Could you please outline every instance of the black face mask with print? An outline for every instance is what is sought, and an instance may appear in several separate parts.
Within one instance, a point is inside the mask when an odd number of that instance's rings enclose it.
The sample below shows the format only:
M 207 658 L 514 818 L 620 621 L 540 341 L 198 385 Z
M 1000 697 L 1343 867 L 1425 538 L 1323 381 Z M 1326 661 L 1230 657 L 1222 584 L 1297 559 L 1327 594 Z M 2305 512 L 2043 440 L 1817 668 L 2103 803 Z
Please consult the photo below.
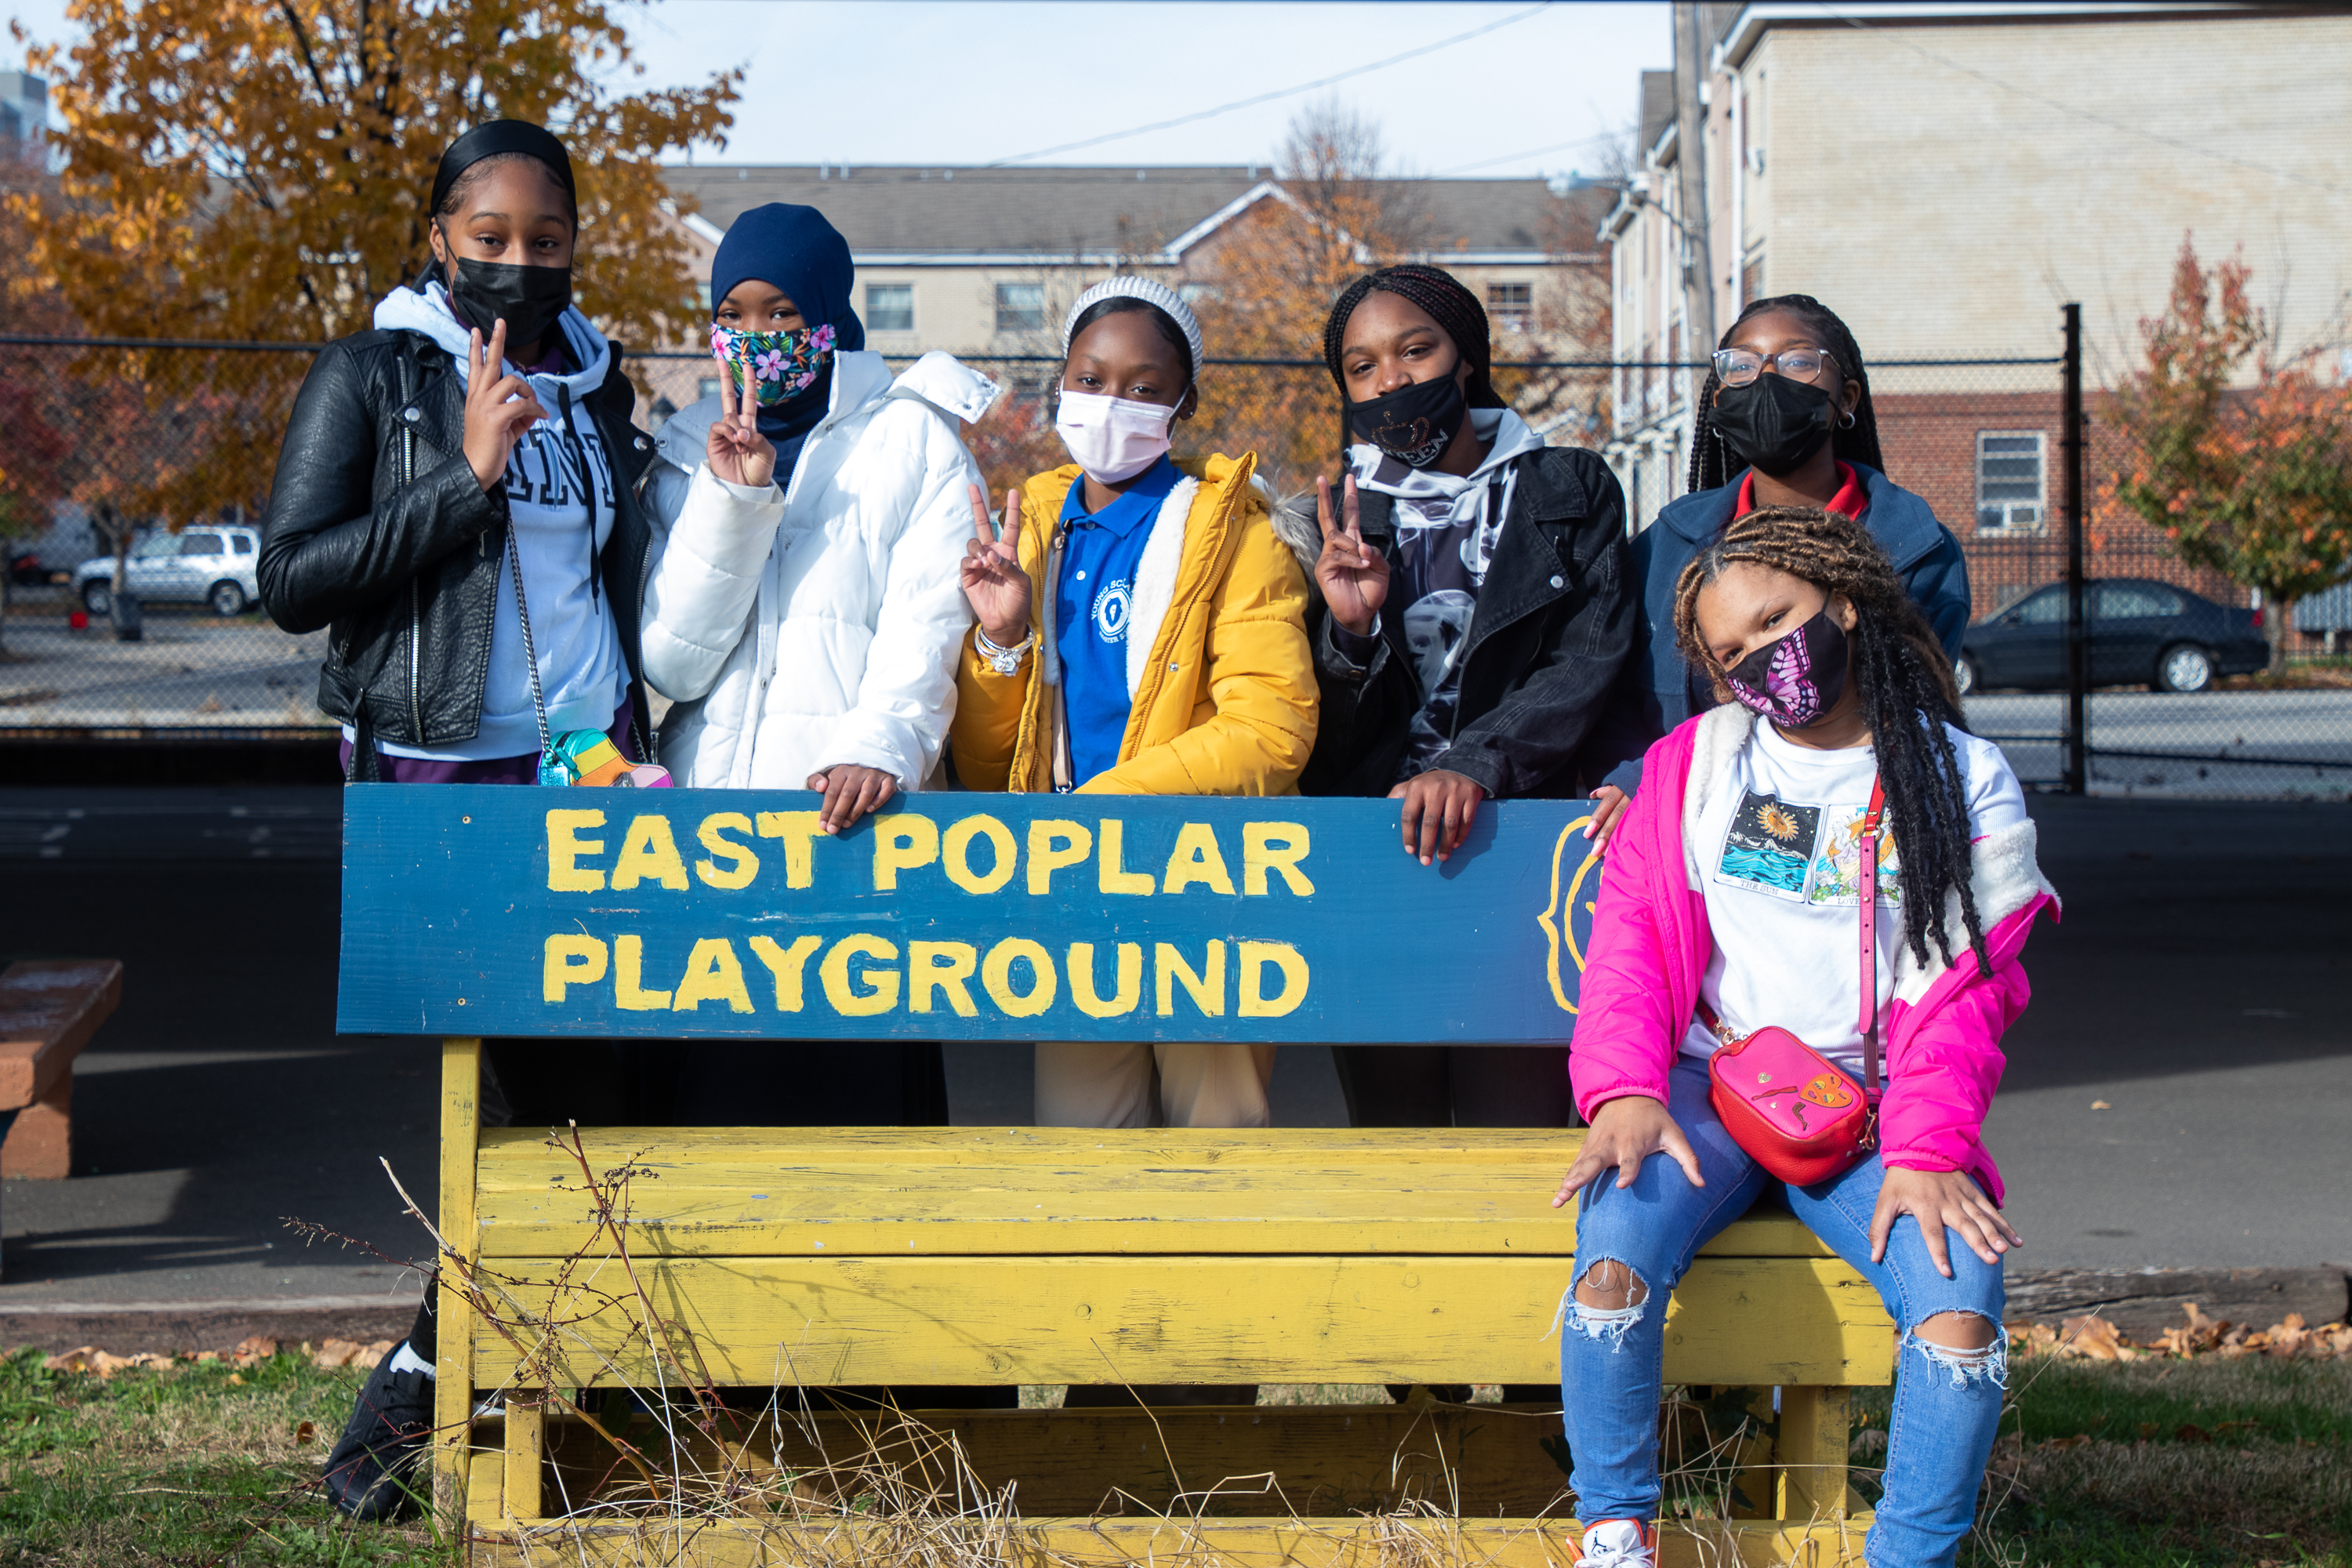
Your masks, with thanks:
M 1832 437 L 1832 396 L 1821 387 L 1776 374 L 1761 374 L 1746 386 L 1722 387 L 1711 414 L 1713 426 L 1729 452 L 1744 464 L 1776 478 L 1801 468 Z
M 1410 383 L 1383 396 L 1349 405 L 1349 422 L 1356 435 L 1414 469 L 1426 469 L 1439 459 L 1463 426 L 1468 413 L 1465 395 L 1454 374 L 1449 374 L 1428 380 Z

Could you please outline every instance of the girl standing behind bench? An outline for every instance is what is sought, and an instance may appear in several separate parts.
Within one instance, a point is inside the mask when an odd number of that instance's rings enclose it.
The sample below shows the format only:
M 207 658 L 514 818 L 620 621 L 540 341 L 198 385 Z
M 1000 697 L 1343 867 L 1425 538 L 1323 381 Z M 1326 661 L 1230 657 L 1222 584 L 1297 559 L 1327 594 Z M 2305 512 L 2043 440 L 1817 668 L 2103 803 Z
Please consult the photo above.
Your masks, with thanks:
M 1969 1527 L 2006 1384 L 2001 1256 L 2020 1239 L 1999 1213 L 2001 1185 L 1979 1131 L 2005 1061 L 1999 1044 L 2030 994 L 2019 956 L 2035 915 L 2056 900 L 2039 871 L 2021 790 L 1999 749 L 1961 731 L 1948 660 L 1882 550 L 1861 523 L 1836 511 L 1775 506 L 1737 518 L 1678 574 L 1671 620 L 1679 647 L 1725 700 L 1654 744 L 1605 864 L 1570 1060 L 1587 1141 L 1552 1201 L 1580 1201 L 1573 1298 L 1563 1303 L 1562 1392 L 1587 1568 L 1628 1568 L 1654 1562 L 1660 1488 L 1656 1447 L 1666 1300 L 1702 1244 L 1766 1196 L 1780 1202 L 1874 1285 L 1903 1333 L 1884 1495 L 1865 1549 L 1872 1563 L 1948 1564 Z M 1887 1070 L 1874 1152 L 1841 1173 L 1802 1186 L 1777 1183 L 1728 1131 L 1710 1098 L 1708 1058 L 1719 1049 L 1777 1026 L 1862 1081 L 1874 1074 L 1881 1039 Z M 1874 942 L 1860 944 L 1876 783 L 1885 796 Z M 1828 1086 L 1820 1103 L 1853 1103 L 1848 1086 Z M 1874 1000 L 1864 1014 L 1864 952 Z
M 1305 578 L 1252 484 L 1255 454 L 1176 464 L 1168 456 L 1172 427 L 1198 406 L 1199 323 L 1173 290 L 1150 279 L 1112 278 L 1082 294 L 1066 321 L 1057 425 L 1076 460 L 1007 495 L 1000 538 L 976 487 L 962 582 L 979 623 L 965 648 L 951 740 L 959 781 L 971 789 L 1115 794 L 1265 795 L 1293 793 L 1315 738 L 1316 689 L 1304 626 Z M 1061 1126 L 1265 1126 L 1274 1047 L 1234 1042 L 1039 1045 L 1035 1056 L 1036 1122 Z
M 635 399 L 620 354 L 570 301 L 578 210 L 570 160 L 560 140 L 537 125 L 501 120 L 468 131 L 442 155 L 427 211 L 433 265 L 416 285 L 396 288 L 375 307 L 374 329 L 341 339 L 320 353 L 296 401 L 276 474 L 257 566 L 265 608 L 289 632 L 331 627 L 319 704 L 342 726 L 345 774 L 356 783 L 532 784 L 551 735 L 602 730 L 626 760 L 651 763 L 652 731 L 639 680 L 638 600 L 652 534 L 635 491 L 652 446 L 630 423 Z M 431 1427 L 434 1333 L 428 1300 L 406 1342 L 373 1371 L 327 1468 L 325 1489 L 337 1508 L 371 1521 L 415 1511 L 407 1480 Z M 484 1124 L 611 1125 L 636 1120 L 622 1048 L 571 1042 L 485 1039 Z

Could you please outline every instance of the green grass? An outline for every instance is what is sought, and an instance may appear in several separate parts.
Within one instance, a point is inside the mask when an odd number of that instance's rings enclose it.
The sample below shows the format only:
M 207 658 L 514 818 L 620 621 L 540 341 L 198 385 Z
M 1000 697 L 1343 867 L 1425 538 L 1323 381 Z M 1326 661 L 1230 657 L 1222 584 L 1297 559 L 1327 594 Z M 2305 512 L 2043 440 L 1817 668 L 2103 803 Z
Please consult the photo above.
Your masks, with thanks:
M 2021 1359 L 2012 1363 L 2011 1401 L 1975 1535 L 1960 1560 L 1970 1568 L 2204 1568 L 2208 1565 L 2311 1564 L 2352 1568 L 2352 1362 L 2278 1361 L 2251 1356 L 2122 1363 Z M 1870 1390 L 1863 1397 L 1856 1422 L 1885 1431 L 1890 1390 Z
M 1961 1555 L 1965 1568 L 2352 1568 L 2352 1363 L 2249 1358 L 2112 1363 L 2021 1359 L 2012 1364 L 2012 1403 L 1976 1533 Z M 334 1514 L 317 1489 L 318 1470 L 364 1374 L 322 1371 L 289 1353 L 238 1370 L 218 1363 L 121 1373 L 111 1380 L 44 1371 L 37 1352 L 0 1357 L 0 1568 L 444 1568 L 454 1560 L 422 1527 L 353 1526 Z M 1888 1393 L 1864 1392 L 1856 1425 L 1884 1433 Z M 1372 1390 L 1282 1389 L 1290 1401 L 1316 1403 Z
M 0 1568 L 143 1568 L 202 1564 L 208 1568 L 352 1568 L 449 1563 L 424 1529 L 353 1526 L 331 1509 L 317 1483 L 323 1457 L 342 1426 L 364 1373 L 319 1370 L 290 1352 L 239 1369 L 217 1363 L 121 1373 L 111 1380 L 44 1370 L 40 1352 L 21 1350 L 0 1360 Z M 303 1422 L 312 1424 L 308 1441 L 297 1441 Z

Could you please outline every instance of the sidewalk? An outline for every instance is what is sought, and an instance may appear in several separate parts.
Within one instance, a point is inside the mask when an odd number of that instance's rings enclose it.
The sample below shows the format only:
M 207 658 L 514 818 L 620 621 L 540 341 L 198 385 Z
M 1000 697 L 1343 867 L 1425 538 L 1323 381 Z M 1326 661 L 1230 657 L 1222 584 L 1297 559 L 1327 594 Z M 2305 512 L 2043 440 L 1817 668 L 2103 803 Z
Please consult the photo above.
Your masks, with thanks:
M 425 1040 L 338 1037 L 332 1031 L 338 887 L 336 790 L 0 790 L 0 957 L 100 953 L 126 961 L 125 1002 L 79 1066 L 77 1174 L 68 1181 L 5 1183 L 0 1338 L 39 1307 L 262 1302 L 316 1298 L 398 1314 L 418 1278 L 357 1251 L 304 1243 L 282 1219 L 311 1220 L 406 1259 L 425 1256 L 423 1233 L 401 1214 L 381 1159 L 427 1205 L 436 1192 L 436 1045 Z M 2027 957 L 2037 997 L 2010 1042 L 2011 1068 L 1988 1131 L 2009 1182 L 2011 1216 L 2029 1239 L 2019 1268 L 2300 1265 L 2352 1258 L 2352 1037 L 2339 1007 L 2352 973 L 2343 890 L 2352 884 L 2352 812 L 2331 805 L 2221 805 L 2037 800 L 2045 868 L 2067 902 L 2064 924 L 2038 933 Z M 951 1050 L 950 1088 L 959 1121 L 1003 1124 L 1029 1115 L 1027 1053 L 1018 1047 Z M 1276 1118 L 1291 1125 L 1338 1125 L 1344 1114 L 1327 1050 L 1288 1048 L 1276 1068 Z

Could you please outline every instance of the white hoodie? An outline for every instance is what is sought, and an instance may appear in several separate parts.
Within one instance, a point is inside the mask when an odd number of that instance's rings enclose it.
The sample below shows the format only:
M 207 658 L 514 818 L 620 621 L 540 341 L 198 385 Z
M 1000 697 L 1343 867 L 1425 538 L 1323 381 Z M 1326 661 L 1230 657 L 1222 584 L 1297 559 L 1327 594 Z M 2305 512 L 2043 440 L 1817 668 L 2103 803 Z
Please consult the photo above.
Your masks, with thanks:
M 612 607 L 601 590 L 591 594 L 592 558 L 607 542 L 615 519 L 613 467 L 584 403 L 604 382 L 612 358 L 608 342 L 575 307 L 559 319 L 572 357 L 583 368 L 572 373 L 525 376 L 547 415 L 517 441 L 503 479 L 551 737 L 576 729 L 608 730 L 626 696 L 628 677 Z M 501 560 L 480 726 L 472 740 L 430 751 L 377 742 L 389 754 L 442 760 L 483 760 L 537 754 L 541 745 L 511 572 Z M 397 287 L 375 308 L 375 328 L 420 331 L 453 354 L 462 386 L 468 381 L 469 329 L 455 317 L 441 282 L 432 280 L 422 292 Z M 591 538 L 588 490 L 593 491 L 594 521 Z M 591 481 L 583 489 L 580 470 L 583 456 Z M 567 392 L 572 415 L 567 425 L 562 410 Z
M 662 760 L 681 786 L 801 790 L 814 773 L 844 763 L 885 770 L 908 792 L 921 788 L 939 762 L 956 702 L 956 670 L 972 617 L 961 586 L 960 564 L 973 526 L 966 489 L 982 479 L 957 428 L 984 415 L 1001 388 L 942 352 L 930 352 L 894 380 L 878 353 L 837 353 L 828 413 L 806 438 L 786 488 L 751 489 L 720 481 L 703 462 L 717 397 L 684 408 L 662 426 L 646 492 L 649 512 L 668 533 L 646 594 L 641 645 L 647 683 L 677 704 L 662 723 Z

